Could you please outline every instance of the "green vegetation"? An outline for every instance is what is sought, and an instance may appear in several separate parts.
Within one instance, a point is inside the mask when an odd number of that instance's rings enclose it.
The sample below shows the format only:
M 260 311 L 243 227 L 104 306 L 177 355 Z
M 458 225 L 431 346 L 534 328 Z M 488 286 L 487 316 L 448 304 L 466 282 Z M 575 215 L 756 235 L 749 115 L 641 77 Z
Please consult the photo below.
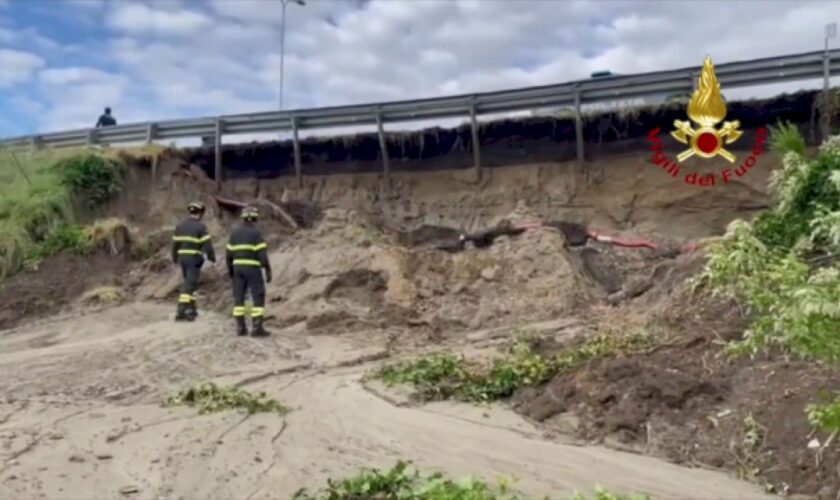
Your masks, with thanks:
M 124 168 L 119 162 L 92 152 L 58 152 L 16 153 L 0 150 L 0 280 L 20 270 L 26 262 L 34 262 L 65 249 L 84 250 L 87 242 L 82 229 L 75 222 L 76 208 L 94 209 L 110 199 L 119 192 L 123 177 Z
M 406 362 L 384 365 L 370 375 L 378 379 L 389 385 L 410 384 L 414 386 L 420 399 L 427 401 L 448 399 L 452 398 L 470 402 L 486 402 L 510 397 L 519 388 L 538 385 L 591 359 L 636 351 L 649 347 L 650 336 L 642 334 L 627 335 L 603 335 L 592 339 L 578 347 L 565 349 L 554 355 L 548 356 L 536 353 L 526 339 L 520 339 L 505 356 L 493 359 L 489 366 L 478 365 L 448 353 L 441 353 Z
M 301 490 L 294 495 L 293 500 L 525 500 L 527 498 L 513 492 L 507 480 L 500 480 L 495 487 L 473 478 L 456 481 L 447 478 L 442 474 L 421 475 L 419 471 L 410 469 L 408 463 L 400 461 L 393 467 L 386 471 L 373 470 L 365 471 L 356 476 L 338 481 L 329 479 L 328 487 L 314 494 Z M 625 496 L 612 494 L 597 486 L 593 500 L 646 500 L 646 495 Z M 576 494 L 569 500 L 587 500 L 583 495 Z
M 185 405 L 191 407 L 198 408 L 200 414 L 212 413 L 235 409 L 244 409 L 249 414 L 265 412 L 275 412 L 281 415 L 287 414 L 290 410 L 276 400 L 270 398 L 263 392 L 252 394 L 234 387 L 222 388 L 212 382 L 204 382 L 180 391 L 177 395 L 168 398 L 165 402 L 166 406 Z
M 812 404 L 806 407 L 806 413 L 812 426 L 828 433 L 836 433 L 840 432 L 840 393 L 830 402 L 823 404 Z
M 840 256 L 840 136 L 828 138 L 813 157 L 806 156 L 805 141 L 794 127 L 786 124 L 772 130 L 771 145 L 783 156 L 783 168 L 773 174 L 770 184 L 778 199 L 776 206 L 752 222 L 733 221 L 724 240 L 713 249 L 704 273 L 696 284 L 708 284 L 715 293 L 728 296 L 746 307 L 753 319 L 743 339 L 732 344 L 731 351 L 736 354 L 755 353 L 773 348 L 806 359 L 831 363 L 840 362 L 840 270 L 837 264 Z M 830 433 L 840 432 L 840 396 L 831 403 L 810 405 L 805 409 L 810 423 L 817 428 Z
M 713 249 L 701 281 L 709 284 L 716 293 L 723 293 L 747 306 L 754 319 L 743 340 L 732 345 L 733 351 L 752 353 L 771 347 L 779 348 L 805 358 L 835 362 L 840 360 L 840 338 L 836 333 L 840 327 L 840 270 L 835 266 L 814 266 L 815 262 L 831 262 L 834 254 L 840 250 L 840 138 L 829 139 L 815 158 L 803 157 L 804 141 L 794 127 L 784 126 L 773 130 L 772 144 L 784 153 L 784 166 L 772 178 L 772 186 L 778 196 L 778 204 L 751 224 L 743 221 L 734 221 L 730 226 L 725 239 Z

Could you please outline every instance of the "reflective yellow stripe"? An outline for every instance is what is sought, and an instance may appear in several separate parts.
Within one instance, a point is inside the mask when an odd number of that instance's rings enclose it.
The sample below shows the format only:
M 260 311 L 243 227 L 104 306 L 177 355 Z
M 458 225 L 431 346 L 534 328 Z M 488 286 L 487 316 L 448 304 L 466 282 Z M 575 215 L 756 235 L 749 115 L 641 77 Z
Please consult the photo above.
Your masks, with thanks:
M 200 255 L 202 252 L 200 250 L 186 249 L 181 249 L 177 251 L 178 255 Z
M 264 310 L 264 308 L 253 307 L 251 310 L 251 316 L 254 317 L 259 317 L 263 316 Z
M 173 236 L 173 241 L 178 242 L 194 243 L 199 244 L 209 241 L 211 239 L 211 235 L 206 235 L 201 237 L 181 236 Z
M 241 317 L 245 315 L 245 307 L 235 307 L 233 310 L 233 316 L 236 317 Z
M 262 266 L 261 262 L 257 260 L 245 259 L 234 259 L 233 261 L 233 265 L 248 266 L 253 266 L 260 267 Z
M 236 245 L 227 245 L 227 250 L 232 252 L 241 251 L 251 251 L 256 252 L 267 248 L 267 243 L 259 243 L 261 244 L 253 245 L 244 244 Z
M 181 294 L 179 297 L 179 302 L 182 303 L 190 303 L 194 301 L 194 297 L 188 294 Z

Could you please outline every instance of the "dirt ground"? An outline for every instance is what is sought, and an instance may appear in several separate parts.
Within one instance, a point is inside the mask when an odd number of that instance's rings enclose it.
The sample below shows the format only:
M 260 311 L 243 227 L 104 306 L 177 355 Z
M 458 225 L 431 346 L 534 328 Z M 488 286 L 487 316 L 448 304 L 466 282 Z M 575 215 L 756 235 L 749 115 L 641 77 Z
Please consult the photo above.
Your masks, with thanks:
M 288 498 L 301 487 L 321 487 L 328 477 L 350 473 L 363 466 L 387 466 L 401 458 L 413 459 L 418 466 L 444 470 L 456 476 L 474 474 L 490 479 L 497 474 L 515 475 L 518 488 L 531 495 L 562 495 L 576 490 L 587 491 L 598 483 L 618 491 L 644 491 L 656 498 L 763 498 L 757 488 L 715 472 L 680 467 L 658 460 L 598 447 L 576 447 L 543 440 L 538 428 L 503 408 L 486 409 L 445 404 L 417 409 L 396 405 L 365 389 L 359 380 L 369 360 L 385 355 L 361 331 L 359 335 L 304 337 L 293 331 L 280 332 L 270 339 L 236 339 L 223 330 L 227 318 L 206 313 L 194 325 L 172 324 L 168 307 L 140 303 L 96 313 L 57 318 L 0 338 L 0 385 L 5 396 L 0 408 L 0 498 L 210 498 Z M 272 415 L 245 416 L 234 413 L 198 417 L 192 409 L 160 407 L 160 400 L 186 383 L 201 379 L 266 391 L 295 409 L 285 418 Z
M 704 263 L 700 252 L 678 255 L 569 240 L 558 228 L 537 224 L 523 233 L 465 245 L 463 251 L 436 249 L 438 243 L 506 221 L 517 223 L 575 222 L 614 235 L 648 236 L 666 245 L 716 234 L 728 222 L 767 201 L 757 178 L 714 191 L 665 186 L 672 180 L 650 165 L 619 159 L 597 184 L 584 184 L 563 165 L 496 170 L 483 188 L 446 172 L 398 177 L 390 195 L 370 178 L 309 180 L 302 190 L 273 182 L 231 182 L 223 196 L 238 200 L 261 198 L 286 207 L 302 227 L 294 231 L 279 218 L 267 217 L 260 223 L 269 243 L 274 279 L 268 288 L 267 325 L 276 334 L 268 339 L 236 339 L 230 328 L 230 285 L 221 265 L 206 264 L 197 295 L 201 316 L 192 326 L 171 322 L 181 276 L 168 259 L 169 232 L 186 199 L 202 199 L 210 208 L 206 219 L 219 253 L 236 215 L 215 203 L 211 181 L 177 161 L 157 166 L 143 190 L 110 208 L 136 225 L 151 242 L 152 255 L 133 261 L 121 256 L 84 260 L 66 255 L 45 261 L 41 269 L 9 279 L 0 291 L 0 498 L 78 498 L 92 493 L 105 498 L 287 498 L 299 488 L 324 486 L 326 479 L 403 459 L 453 475 L 516 475 L 523 493 L 556 497 L 599 484 L 617 491 L 638 491 L 656 498 L 764 498 L 761 487 L 741 479 L 769 482 L 777 492 L 831 494 L 838 486 L 836 451 L 828 449 L 818 465 L 806 445 L 813 436 L 802 411 L 820 389 L 838 386 L 837 372 L 774 358 L 732 362 L 716 357 L 719 338 L 735 338 L 747 323 L 734 309 L 686 294 L 686 282 Z M 469 353 L 499 347 L 523 330 L 537 331 L 559 344 L 600 331 L 622 331 L 632 327 L 665 329 L 675 342 L 643 356 L 600 360 L 515 397 L 511 404 L 484 408 L 450 404 L 414 407 L 390 392 L 362 384 L 361 374 L 387 356 L 410 355 L 437 347 Z M 161 408 L 160 401 L 184 385 L 204 379 L 266 392 L 295 408 L 287 417 L 238 415 L 198 416 L 190 409 Z M 117 287 L 127 299 L 125 305 L 89 307 L 79 300 L 86 290 L 103 285 Z M 410 232 L 426 224 L 445 229 Z

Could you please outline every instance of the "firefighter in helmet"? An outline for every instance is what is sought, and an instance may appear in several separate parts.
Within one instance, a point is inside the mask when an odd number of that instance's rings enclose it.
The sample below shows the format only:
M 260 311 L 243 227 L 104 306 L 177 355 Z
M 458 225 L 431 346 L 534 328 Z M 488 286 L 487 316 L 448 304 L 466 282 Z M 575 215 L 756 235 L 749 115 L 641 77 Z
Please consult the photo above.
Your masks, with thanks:
M 233 315 L 235 319 L 237 328 L 237 335 L 243 336 L 248 334 L 245 316 L 245 300 L 246 292 L 250 292 L 252 303 L 251 315 L 253 324 L 251 336 L 267 336 L 268 332 L 263 328 L 263 320 L 265 301 L 265 282 L 270 283 L 272 279 L 272 273 L 267 254 L 267 245 L 260 231 L 255 225 L 260 216 L 257 209 L 253 207 L 246 207 L 241 214 L 243 222 L 235 228 L 230 237 L 226 250 L 226 262 L 229 275 L 232 280 L 234 300 Z M 265 281 L 262 276 L 265 272 Z
M 216 263 L 216 257 L 206 225 L 202 221 L 206 208 L 202 202 L 194 202 L 189 204 L 187 208 L 189 217 L 178 224 L 175 229 L 172 247 L 172 260 L 181 267 L 183 278 L 175 320 L 180 321 L 194 321 L 197 316 L 197 308 L 194 293 L 197 287 L 200 275 L 200 271 L 206 258 L 212 263 Z

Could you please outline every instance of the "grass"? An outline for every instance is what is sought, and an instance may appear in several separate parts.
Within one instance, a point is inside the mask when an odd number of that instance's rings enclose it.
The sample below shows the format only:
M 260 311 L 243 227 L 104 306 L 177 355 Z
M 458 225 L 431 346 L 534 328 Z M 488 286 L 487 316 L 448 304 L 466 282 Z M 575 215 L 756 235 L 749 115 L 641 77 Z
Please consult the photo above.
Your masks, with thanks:
M 448 478 L 441 473 L 424 475 L 409 466 L 408 462 L 400 461 L 391 469 L 383 471 L 375 469 L 363 471 L 355 476 L 339 480 L 328 480 L 328 486 L 317 493 L 311 493 L 306 490 L 297 491 L 292 500 L 527 500 L 527 498 L 513 491 L 508 480 L 500 479 L 495 486 L 474 478 L 466 478 L 459 481 Z M 639 495 L 624 496 L 611 493 L 596 486 L 594 500 L 646 500 L 647 496 Z M 568 500 L 588 500 L 585 496 L 577 493 Z
M 25 263 L 39 260 L 64 249 L 81 249 L 84 245 L 81 228 L 75 223 L 78 210 L 92 210 L 109 200 L 119 192 L 122 184 L 124 168 L 122 164 L 97 153 L 80 150 L 68 151 L 44 151 L 23 153 L 0 149 L 0 280 L 22 269 Z
M 840 432 L 840 393 L 830 401 L 822 404 L 812 404 L 806 407 L 806 414 L 811 425 L 820 430 L 827 433 L 836 433 Z
M 539 385 L 592 359 L 639 351 L 650 347 L 650 336 L 638 333 L 629 335 L 604 335 L 596 337 L 577 347 L 563 349 L 559 353 L 549 356 L 535 352 L 527 339 L 519 339 L 510 351 L 503 356 L 493 359 L 488 366 L 469 362 L 464 358 L 448 353 L 440 353 L 405 362 L 383 365 L 367 377 L 381 380 L 388 385 L 409 384 L 416 388 L 416 396 L 423 401 L 454 399 L 469 402 L 486 402 L 508 398 L 521 388 Z
M 199 414 L 205 414 L 237 409 L 245 410 L 249 414 L 269 412 L 285 415 L 290 410 L 275 399 L 268 398 L 264 392 L 253 394 L 235 387 L 220 387 L 212 382 L 205 382 L 185 389 L 165 401 L 165 406 L 172 406 L 183 405 L 198 409 Z

